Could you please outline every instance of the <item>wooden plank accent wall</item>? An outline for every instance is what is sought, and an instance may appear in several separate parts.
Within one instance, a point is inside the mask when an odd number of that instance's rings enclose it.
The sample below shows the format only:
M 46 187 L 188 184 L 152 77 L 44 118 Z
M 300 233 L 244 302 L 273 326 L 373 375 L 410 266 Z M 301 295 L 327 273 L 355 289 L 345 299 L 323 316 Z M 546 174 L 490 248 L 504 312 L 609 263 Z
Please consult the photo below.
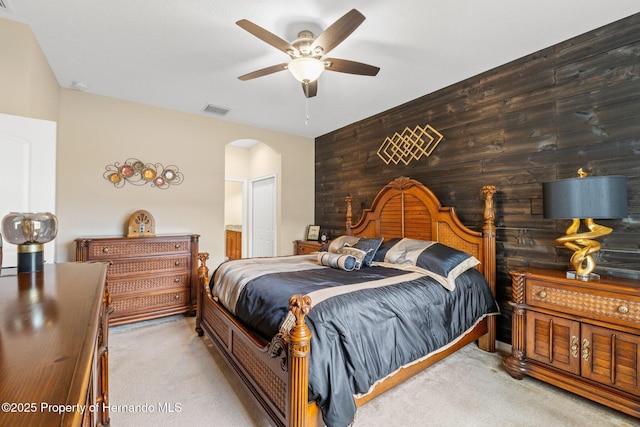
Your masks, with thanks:
M 344 233 L 345 201 L 348 192 L 353 196 L 354 220 L 368 207 L 380 187 L 399 176 L 408 176 L 427 184 L 445 206 L 453 206 L 465 224 L 479 231 L 482 224 L 481 186 L 485 184 L 496 185 L 497 264 L 498 298 L 502 313 L 498 323 L 498 339 L 511 342 L 510 269 L 528 265 L 561 269 L 568 269 L 570 250 L 555 244 L 554 239 L 564 234 L 569 222 L 542 219 L 542 182 L 577 176 L 580 166 L 591 175 L 624 175 L 628 177 L 629 217 L 623 220 L 600 220 L 602 224 L 613 227 L 613 233 L 600 239 L 603 248 L 597 257 L 597 273 L 640 279 L 640 13 L 632 16 L 504 65 L 317 138 L 315 142 L 316 223 L 333 236 Z M 404 165 L 386 164 L 375 154 L 385 138 L 405 129 L 429 124 L 445 137 L 430 156 Z

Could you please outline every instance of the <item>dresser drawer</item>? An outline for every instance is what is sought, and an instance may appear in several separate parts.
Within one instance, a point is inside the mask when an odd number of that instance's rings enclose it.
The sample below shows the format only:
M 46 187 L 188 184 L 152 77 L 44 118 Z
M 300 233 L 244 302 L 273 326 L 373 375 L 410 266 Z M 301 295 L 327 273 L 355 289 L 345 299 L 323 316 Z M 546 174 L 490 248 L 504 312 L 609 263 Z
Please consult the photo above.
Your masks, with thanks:
M 165 309 L 169 307 L 173 307 L 186 308 L 190 302 L 190 289 L 186 288 L 169 292 L 146 295 L 142 295 L 134 297 L 120 298 L 116 295 L 113 296 L 111 304 L 113 311 L 110 316 L 114 320 L 126 313 L 137 312 L 143 311 L 146 314 L 156 309 Z
M 139 274 L 147 274 L 150 272 L 157 274 L 174 270 L 177 271 L 190 271 L 190 255 L 185 256 L 163 257 L 139 259 L 133 259 L 127 260 L 125 259 L 113 260 L 108 269 L 107 278 L 111 279 L 115 277 Z
M 525 300 L 529 306 L 543 308 L 601 320 L 636 327 L 640 324 L 640 301 L 637 297 L 620 298 L 601 291 L 597 293 L 575 286 L 568 286 L 540 280 L 530 280 L 527 284 Z
M 157 290 L 165 290 L 173 288 L 184 288 L 190 286 L 190 276 L 189 272 L 163 276 L 156 275 L 130 278 L 122 280 L 108 280 L 109 293 L 112 295 L 132 293 L 144 293 Z
M 89 259 L 94 260 L 108 260 L 116 258 L 130 257 L 149 256 L 157 254 L 170 254 L 189 253 L 190 249 L 190 239 L 180 238 L 170 240 L 162 241 L 155 241 L 147 239 L 142 240 L 130 239 L 126 241 L 107 240 L 103 241 L 91 241 L 88 246 L 88 251 Z

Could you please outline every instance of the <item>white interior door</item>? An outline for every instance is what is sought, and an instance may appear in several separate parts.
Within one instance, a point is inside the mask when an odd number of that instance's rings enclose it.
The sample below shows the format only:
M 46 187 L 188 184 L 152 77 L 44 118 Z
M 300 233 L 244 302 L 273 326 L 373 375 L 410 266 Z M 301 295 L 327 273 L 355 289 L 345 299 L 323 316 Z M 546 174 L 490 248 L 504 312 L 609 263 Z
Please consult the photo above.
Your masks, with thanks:
M 251 181 L 251 213 L 251 257 L 268 257 L 276 255 L 276 196 L 277 192 L 275 176 L 272 176 Z
M 0 179 L 0 220 L 10 212 L 50 212 L 55 213 L 56 151 L 56 123 L 48 121 L 4 114 L 0 114 L 0 154 L 2 161 L 2 172 Z M 4 241 L 2 267 L 12 267 L 17 265 L 17 247 Z M 45 244 L 44 258 L 46 262 L 55 262 L 55 242 Z

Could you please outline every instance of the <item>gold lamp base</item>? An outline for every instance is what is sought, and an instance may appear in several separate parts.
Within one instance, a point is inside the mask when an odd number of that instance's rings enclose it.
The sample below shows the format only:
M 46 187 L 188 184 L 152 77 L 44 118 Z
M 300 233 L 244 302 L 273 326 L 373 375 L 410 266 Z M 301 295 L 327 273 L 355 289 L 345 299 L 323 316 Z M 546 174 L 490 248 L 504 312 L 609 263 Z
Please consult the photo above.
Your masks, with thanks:
M 566 229 L 566 235 L 556 239 L 556 242 L 574 251 L 570 261 L 574 271 L 567 272 L 567 278 L 571 278 L 585 281 L 601 279 L 599 275 L 592 273 L 595 268 L 595 262 L 593 254 L 599 251 L 601 247 L 600 243 L 594 240 L 612 232 L 611 228 L 596 224 L 592 218 L 584 219 L 586 227 L 590 230 L 588 232 L 578 233 L 580 225 L 580 219 L 575 218 L 570 226 Z

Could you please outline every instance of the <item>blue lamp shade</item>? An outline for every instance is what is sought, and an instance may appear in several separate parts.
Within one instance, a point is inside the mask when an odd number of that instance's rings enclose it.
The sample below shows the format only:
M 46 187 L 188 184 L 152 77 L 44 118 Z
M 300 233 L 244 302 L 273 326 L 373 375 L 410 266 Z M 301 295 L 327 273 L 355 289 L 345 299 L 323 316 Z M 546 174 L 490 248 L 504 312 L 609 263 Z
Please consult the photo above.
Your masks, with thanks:
M 596 219 L 618 219 L 627 217 L 627 180 L 625 176 L 593 176 L 589 177 L 562 179 L 551 182 L 543 183 L 544 218 L 553 219 L 583 219 L 587 218 Z

